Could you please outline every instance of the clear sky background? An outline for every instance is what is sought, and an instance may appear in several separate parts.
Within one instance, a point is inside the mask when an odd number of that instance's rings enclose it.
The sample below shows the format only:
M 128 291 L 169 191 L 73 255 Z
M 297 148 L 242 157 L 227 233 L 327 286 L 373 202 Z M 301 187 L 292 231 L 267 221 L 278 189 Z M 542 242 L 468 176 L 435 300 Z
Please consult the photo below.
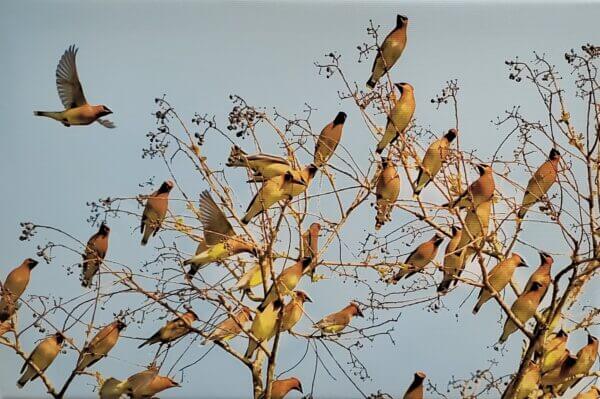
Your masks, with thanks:
M 42 234 L 39 241 L 19 243 L 20 221 L 60 226 L 84 242 L 96 229 L 85 222 L 90 210 L 84 203 L 102 197 L 140 194 L 139 183 L 154 175 L 159 182 L 167 177 L 162 163 L 140 159 L 148 131 L 154 127 L 154 98 L 164 93 L 187 121 L 197 112 L 212 114 L 223 124 L 230 109 L 229 94 L 238 93 L 254 105 L 276 106 L 285 114 L 299 113 L 307 102 L 318 109 L 311 123 L 319 130 L 342 108 L 349 114 L 342 143 L 360 158 L 361 150 L 375 145 L 356 110 L 338 100 L 339 81 L 319 76 L 313 63 L 331 50 L 340 51 L 347 76 L 363 85 L 369 76 L 371 61 L 358 64 L 356 46 L 368 40 L 365 30 L 371 18 L 386 32 L 393 27 L 397 12 L 410 16 L 409 45 L 392 74 L 396 80 L 413 83 L 416 93 L 418 122 L 442 133 L 454 123 L 448 108 L 437 111 L 430 101 L 449 78 L 460 80 L 461 146 L 476 149 L 480 158 L 490 157 L 506 130 L 498 130 L 489 122 L 517 103 L 534 119 L 544 117 L 533 90 L 509 81 L 504 60 L 516 56 L 529 60 L 532 50 L 548 54 L 571 83 L 563 52 L 588 42 L 599 44 L 600 3 L 479 5 L 397 2 L 372 4 L 344 3 L 225 3 L 120 1 L 80 2 L 20 1 L 0 4 L 0 52 L 2 56 L 0 111 L 3 143 L 0 147 L 0 176 L 3 188 L 0 231 L 0 275 L 3 280 L 10 269 L 35 252 L 35 245 L 50 237 Z M 358 384 L 363 392 L 372 393 L 379 389 L 401 396 L 416 370 L 422 369 L 441 387 L 453 376 L 465 376 L 494 358 L 500 361 L 499 374 L 511 373 L 517 365 L 521 337 L 511 337 L 511 348 L 502 358 L 492 347 L 500 333 L 498 308 L 485 307 L 476 318 L 470 312 L 474 298 L 458 308 L 471 289 L 458 288 L 443 303 L 449 308 L 434 315 L 417 306 L 403 312 L 394 330 L 395 346 L 385 338 L 368 344 L 357 353 L 368 367 L 372 379 Z M 32 117 L 32 110 L 60 110 L 54 75 L 57 61 L 69 44 L 79 45 L 78 70 L 88 101 L 108 105 L 117 128 L 110 131 L 98 125 L 67 128 L 48 119 Z M 247 371 L 217 348 L 185 376 L 183 388 L 166 392 L 162 397 L 249 398 L 251 383 Z M 34 272 L 29 292 L 70 297 L 82 292 L 76 275 L 67 275 L 64 266 L 77 262 L 77 256 L 60 256 L 51 265 L 40 264 Z M 152 257 L 152 249 L 140 247 L 136 219 L 111 221 L 112 233 L 109 257 L 134 265 Z M 316 320 L 361 294 L 352 286 L 326 281 L 310 288 L 311 297 L 321 299 L 309 305 L 308 313 Z M 134 350 L 133 342 L 122 341 L 97 369 L 121 379 L 145 366 L 152 354 Z M 14 385 L 22 362 L 6 350 L 0 348 L 0 396 L 24 398 L 44 394 L 39 380 L 19 392 Z M 316 398 L 352 398 L 361 396 L 333 365 L 336 382 L 320 370 L 315 383 Z M 374 210 L 368 208 L 356 214 L 345 237 L 348 242 L 361 240 L 372 227 Z M 304 351 L 304 342 L 285 336 L 279 372 L 293 364 Z M 48 374 L 60 386 L 74 361 L 72 356 L 61 356 Z M 533 226 L 528 237 L 560 253 L 562 244 Z M 208 142 L 209 160 L 216 165 L 225 161 L 229 148 Z M 93 381 L 81 376 L 68 397 L 78 397 L 90 392 Z M 139 337 L 154 331 L 159 321 L 127 330 L 127 334 Z M 313 361 L 293 371 L 310 387 Z M 530 248 L 519 250 L 531 264 L 537 265 L 537 254 Z M 24 336 L 25 349 L 31 349 L 38 334 Z M 598 297 L 587 291 L 584 303 L 598 305 Z M 240 186 L 240 210 L 250 198 Z M 583 342 L 579 335 L 569 342 L 575 352 Z M 388 230 L 408 216 L 397 213 Z M 522 282 L 529 272 L 519 270 L 518 279 Z M 194 345 L 195 356 L 208 350 Z M 112 317 L 109 312 L 101 317 L 107 321 Z

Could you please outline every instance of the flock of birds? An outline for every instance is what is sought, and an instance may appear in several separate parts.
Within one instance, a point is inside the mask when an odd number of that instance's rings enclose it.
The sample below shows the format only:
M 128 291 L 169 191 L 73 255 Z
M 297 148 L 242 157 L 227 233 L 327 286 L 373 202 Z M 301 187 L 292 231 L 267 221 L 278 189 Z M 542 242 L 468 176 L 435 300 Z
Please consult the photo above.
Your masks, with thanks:
M 204 342 L 229 340 L 244 332 L 249 336 L 249 343 L 245 356 L 249 359 L 279 331 L 291 331 L 304 314 L 304 303 L 312 301 L 307 293 L 296 288 L 302 277 L 313 272 L 317 264 L 319 224 L 314 222 L 302 237 L 302 251 L 297 261 L 279 274 L 256 310 L 243 306 L 219 324 L 205 338 Z M 305 192 L 319 169 L 329 161 L 341 140 L 346 114 L 340 111 L 331 123 L 322 129 L 315 146 L 313 163 L 298 169 L 285 158 L 264 154 L 249 155 L 236 145 L 232 149 L 226 166 L 246 168 L 251 172 L 251 181 L 262 183 L 241 221 L 244 225 L 281 201 L 289 201 Z M 443 279 L 437 288 L 442 295 L 457 283 L 468 259 L 477 253 L 487 232 L 495 187 L 493 170 L 490 165 L 478 164 L 479 177 L 460 195 L 444 206 L 465 211 L 463 227 L 452 227 L 451 239 L 445 250 L 443 265 Z M 587 344 L 574 355 L 567 349 L 567 333 L 560 329 L 551 333 L 536 350 L 535 361 L 531 361 L 514 391 L 516 399 L 524 399 L 540 387 L 561 395 L 580 380 L 572 377 L 588 373 L 598 354 L 598 340 L 590 335 Z M 190 268 L 185 277 L 190 281 L 203 266 L 246 252 L 259 258 L 260 248 L 237 233 L 209 192 L 200 194 L 199 217 L 203 227 L 203 236 L 194 255 L 182 263 Z M 55 112 L 35 111 L 35 115 L 52 118 L 67 126 L 99 123 L 108 128 L 116 127 L 111 121 L 102 118 L 112 113 L 105 105 L 90 105 L 85 98 L 75 63 L 77 49 L 71 45 L 61 58 L 56 71 L 57 91 L 66 110 Z M 178 384 L 151 367 L 124 380 L 106 379 L 99 390 L 102 399 L 118 398 L 124 394 L 134 398 L 149 398 Z M 541 264 L 530 277 L 524 289 L 511 306 L 512 313 L 523 325 L 534 316 L 551 283 L 552 256 L 540 251 Z M 415 111 L 414 88 L 408 83 L 396 83 L 400 95 L 389 113 L 384 134 L 375 150 L 380 154 L 406 132 Z M 372 89 L 398 60 L 406 46 L 408 18 L 398 14 L 396 26 L 387 36 L 378 50 L 367 86 Z M 400 178 L 393 160 L 382 157 L 376 188 L 376 230 L 391 219 L 391 213 L 400 191 Z M 529 181 L 517 216 L 520 223 L 529 208 L 542 199 L 556 181 L 561 157 L 553 147 L 547 160 L 538 168 Z M 420 172 L 413 186 L 416 196 L 432 182 L 447 160 L 452 143 L 459 132 L 451 128 L 445 135 L 431 143 L 418 167 Z M 39 262 L 28 258 L 9 274 L 3 286 L 0 308 L 0 322 L 10 321 L 17 311 L 17 303 L 28 285 L 31 271 Z M 98 331 L 81 352 L 75 368 L 76 373 L 82 372 L 106 356 L 116 344 L 126 323 L 116 320 Z M 156 191 L 147 196 L 141 221 L 142 246 L 159 231 L 168 211 L 169 195 L 175 184 L 166 180 Z M 23 367 L 19 387 L 36 378 L 50 366 L 61 350 L 65 337 L 60 331 L 41 341 L 31 353 Z M 514 253 L 488 271 L 488 282 L 493 291 L 483 286 L 472 313 L 477 313 L 486 302 L 495 297 L 509 284 L 516 268 L 528 266 L 522 257 Z M 89 239 L 83 255 L 81 280 L 84 287 L 90 287 L 107 253 L 110 228 L 102 222 L 98 232 Z M 438 234 L 416 247 L 388 282 L 394 284 L 424 270 L 433 261 L 444 238 Z M 167 323 L 139 346 L 171 343 L 189 333 L 198 317 L 191 309 Z M 325 317 L 313 325 L 324 334 L 338 334 L 346 328 L 355 316 L 364 316 L 358 304 L 351 301 L 346 307 Z M 268 261 L 250 268 L 239 280 L 233 289 L 245 292 L 263 283 L 263 278 L 270 277 L 272 265 Z M 296 377 L 274 381 L 270 398 L 283 399 L 292 390 L 302 391 L 302 385 Z M 403 399 L 422 399 L 425 374 L 417 372 Z M 509 317 L 498 342 L 505 342 L 519 327 Z M 588 392 L 577 395 L 581 399 L 599 398 L 600 391 L 593 386 Z M 282 301 L 287 296 L 292 297 L 287 304 Z

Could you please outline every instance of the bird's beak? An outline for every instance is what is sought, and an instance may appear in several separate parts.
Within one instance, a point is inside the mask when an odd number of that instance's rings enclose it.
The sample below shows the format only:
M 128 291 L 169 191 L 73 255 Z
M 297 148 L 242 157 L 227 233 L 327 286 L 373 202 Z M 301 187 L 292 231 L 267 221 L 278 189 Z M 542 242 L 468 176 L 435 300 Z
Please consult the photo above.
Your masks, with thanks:
M 305 301 L 308 302 L 313 303 L 312 299 L 307 295 L 305 297 Z
M 303 393 L 303 388 L 301 382 L 298 387 L 296 389 L 301 393 Z
M 307 186 L 306 182 L 302 179 L 300 179 L 292 178 L 292 182 L 295 184 L 304 185 L 302 186 Z
M 364 316 L 363 312 L 359 309 L 357 309 L 357 315 L 362 318 L 364 318 Z
M 529 267 L 524 261 L 521 261 L 518 265 L 518 267 L 527 267 L 525 268 Z
M 106 107 L 105 108 L 106 115 L 112 114 L 113 112 L 113 111 Z

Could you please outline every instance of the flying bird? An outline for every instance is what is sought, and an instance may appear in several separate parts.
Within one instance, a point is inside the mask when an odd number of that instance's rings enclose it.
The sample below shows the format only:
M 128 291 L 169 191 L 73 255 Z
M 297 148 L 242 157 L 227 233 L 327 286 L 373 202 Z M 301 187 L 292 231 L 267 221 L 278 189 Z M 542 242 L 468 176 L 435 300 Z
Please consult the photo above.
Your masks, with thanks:
M 369 88 L 373 89 L 381 77 L 390 70 L 400 57 L 405 49 L 407 38 L 408 17 L 401 15 L 397 15 L 396 23 L 396 27 L 387 35 L 378 51 L 378 52 L 373 64 L 371 76 L 366 84 Z
M 246 358 L 250 359 L 256 350 L 262 342 L 267 342 L 274 337 L 277 331 L 277 325 L 283 306 L 282 302 L 277 298 L 276 300 L 270 303 L 264 310 L 260 311 L 255 315 L 250 331 L 254 338 L 250 337 L 247 349 L 245 355 Z
M 105 223 L 102 223 L 99 228 L 98 232 L 93 235 L 88 241 L 83 256 L 83 260 L 81 265 L 82 269 L 81 281 L 83 286 L 87 288 L 91 286 L 93 278 L 98 271 L 106 255 L 108 248 L 108 241 L 110 229 Z
M 293 292 L 291 301 L 285 305 L 283 309 L 281 326 L 280 331 L 286 331 L 291 332 L 293 327 L 298 323 L 304 314 L 304 304 L 307 302 L 313 302 L 306 292 L 299 290 L 294 292 Z
M 189 310 L 184 314 L 178 315 L 177 318 L 170 321 L 153 335 L 137 347 L 141 348 L 146 345 L 152 345 L 158 343 L 162 346 L 162 345 L 170 343 L 186 335 L 191 332 L 192 323 L 198 319 L 198 317 L 193 311 Z
M 448 157 L 449 153 L 449 149 L 452 142 L 456 137 L 458 133 L 456 129 L 450 129 L 446 134 L 439 139 L 434 141 L 427 150 L 419 167 L 419 173 L 414 185 L 415 187 L 414 191 L 415 195 L 419 195 L 424 188 L 433 180 L 441 168 L 444 162 Z
M 421 371 L 414 373 L 413 381 L 402 398 L 405 399 L 423 399 L 424 391 L 423 383 L 426 377 L 425 373 Z
M 378 177 L 376 187 L 376 212 L 377 210 L 375 229 L 379 230 L 386 222 L 391 220 L 391 212 L 400 192 L 400 178 L 393 162 L 386 158 L 382 158 L 381 171 Z
M 31 271 L 38 263 L 35 259 L 27 258 L 17 267 L 9 273 L 2 288 L 2 296 L 0 300 L 0 322 L 3 322 L 9 319 L 16 312 L 16 304 L 28 285 L 30 280 Z
M 483 203 L 492 199 L 495 189 L 495 184 L 493 176 L 493 171 L 491 166 L 483 164 L 476 164 L 480 177 L 474 182 L 456 199 L 444 205 L 451 208 L 457 207 L 460 209 L 476 207 Z
M 268 291 L 262 303 L 258 307 L 258 311 L 263 311 L 271 303 L 280 297 L 288 295 L 294 290 L 302 277 L 311 265 L 312 261 L 312 257 L 304 257 L 296 262 L 295 264 L 284 269 L 277 277 L 275 282 Z
M 541 301 L 545 289 L 541 284 L 534 282 L 530 290 L 521 294 L 515 301 L 511 307 L 512 312 L 523 325 L 534 316 L 537 309 Z M 504 326 L 503 333 L 499 339 L 499 343 L 503 343 L 507 340 L 509 336 L 517 330 L 518 326 L 514 323 L 512 319 L 508 318 Z
M 143 235 L 141 243 L 143 245 L 147 244 L 150 237 L 156 234 L 160 228 L 168 210 L 168 201 L 170 192 L 174 186 L 173 181 L 168 180 L 163 183 L 158 190 L 148 196 L 141 220 L 141 231 Z
M 414 114 L 416 104 L 414 96 L 414 87 L 408 83 L 403 82 L 399 83 L 394 84 L 400 92 L 400 98 L 397 100 L 388 117 L 384 134 L 376 149 L 377 154 L 381 154 L 387 146 L 397 140 L 400 135 L 408 126 Z
M 64 336 L 59 331 L 41 341 L 34 349 L 21 369 L 22 376 L 20 378 L 17 383 L 18 388 L 23 388 L 27 382 L 35 380 L 39 375 L 35 368 L 30 365 L 30 363 L 34 364 L 40 372 L 44 372 L 52 363 L 60 352 L 62 348 L 64 340 Z
M 299 379 L 294 377 L 273 381 L 271 389 L 271 399 L 284 399 L 287 394 L 291 391 L 295 390 L 301 393 L 303 393 L 302 385 Z
M 236 337 L 239 333 L 243 331 L 242 327 L 247 323 L 253 320 L 253 316 L 249 308 L 243 306 L 235 315 L 229 317 L 215 326 L 214 330 L 207 336 L 206 340 L 202 342 L 202 346 L 209 341 L 217 341 L 224 342 Z
M 244 167 L 250 169 L 253 173 L 251 180 L 252 181 L 260 182 L 286 173 L 294 170 L 291 164 L 287 159 L 280 157 L 261 153 L 253 155 L 249 155 L 246 153 L 238 146 L 233 146 L 230 153 L 226 166 L 231 167 Z
M 531 206 L 542 199 L 557 180 L 558 169 L 561 156 L 559 151 L 553 148 L 550 152 L 548 160 L 541 165 L 530 179 L 524 194 L 521 207 L 518 213 L 518 218 L 522 220 Z
M 348 325 L 355 316 L 364 317 L 364 316 L 358 304 L 352 302 L 340 311 L 328 315 L 313 325 L 314 327 L 320 330 L 324 334 L 337 334 L 342 332 Z
M 121 331 L 126 327 L 125 323 L 120 320 L 116 320 L 103 328 L 95 335 L 87 346 L 82 351 L 75 370 L 80 372 L 91 366 L 100 360 L 108 354 L 116 344 L 120 336 Z
M 389 281 L 391 283 L 396 284 L 400 279 L 409 277 L 423 270 L 428 264 L 432 262 L 437 254 L 439 247 L 443 241 L 443 237 L 435 234 L 431 239 L 419 245 L 406 259 L 403 266 L 400 267 L 403 269 L 396 273 Z
M 313 163 L 318 167 L 327 163 L 333 154 L 339 143 L 342 135 L 343 128 L 347 115 L 343 112 L 339 112 L 333 121 L 325 126 L 322 130 L 319 136 L 315 147 Z
M 42 116 L 51 118 L 60 122 L 65 126 L 78 125 L 88 125 L 96 121 L 106 128 L 115 128 L 114 123 L 107 119 L 101 119 L 105 116 L 112 114 L 112 111 L 104 105 L 92 105 L 88 103 L 84 95 L 83 89 L 79 79 L 76 64 L 76 55 L 78 50 L 73 44 L 65 52 L 62 56 L 58 64 L 56 71 L 56 82 L 59 96 L 65 110 L 56 112 L 40 111 L 34 111 L 34 116 Z

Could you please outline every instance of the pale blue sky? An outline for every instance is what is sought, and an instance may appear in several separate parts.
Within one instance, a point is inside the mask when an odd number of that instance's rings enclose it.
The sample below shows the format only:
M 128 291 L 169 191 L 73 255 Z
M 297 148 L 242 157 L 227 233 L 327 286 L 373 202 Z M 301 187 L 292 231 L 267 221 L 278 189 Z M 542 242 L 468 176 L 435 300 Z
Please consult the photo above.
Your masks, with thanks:
M 446 130 L 453 121 L 448 109 L 437 110 L 428 100 L 438 93 L 446 80 L 456 78 L 460 81 L 461 146 L 475 149 L 481 158 L 489 157 L 503 136 L 489 121 L 518 103 L 532 115 L 544 118 L 533 91 L 508 81 L 504 60 L 516 55 L 529 60 L 532 50 L 547 53 L 570 80 L 563 52 L 588 42 L 599 43 L 598 22 L 600 4 L 556 5 L 444 5 L 401 2 L 372 4 L 316 3 L 225 3 L 174 2 L 167 4 L 146 1 L 74 2 L 20 1 L 0 5 L 0 46 L 3 68 L 0 83 L 6 93 L 0 99 L 4 143 L 0 148 L 0 175 L 4 189 L 0 235 L 2 246 L 0 277 L 32 253 L 40 241 L 18 242 L 20 221 L 60 226 L 84 241 L 96 230 L 85 222 L 89 214 L 85 202 L 108 196 L 140 194 L 137 184 L 154 175 L 159 182 L 167 176 L 161 163 L 140 159 L 141 148 L 147 144 L 145 135 L 154 125 L 154 98 L 164 93 L 187 121 L 196 112 L 214 114 L 223 123 L 229 110 L 228 94 L 238 93 L 254 105 L 276 106 L 286 114 L 299 113 L 307 102 L 318 109 L 312 121 L 318 129 L 343 108 L 349 115 L 342 142 L 354 152 L 375 144 L 361 122 L 358 112 L 337 98 L 338 80 L 321 78 L 312 63 L 333 49 L 340 51 L 347 76 L 363 85 L 369 74 L 371 62 L 356 64 L 356 46 L 367 40 L 365 29 L 371 17 L 386 33 L 393 25 L 397 12 L 410 16 L 409 45 L 393 76 L 413 84 L 416 93 L 418 122 L 438 132 Z M 487 358 L 500 360 L 499 373 L 513 372 L 519 355 L 519 338 L 512 337 L 512 349 L 502 358 L 492 347 L 500 332 L 498 307 L 488 306 L 476 317 L 471 316 L 472 297 L 462 309 L 457 308 L 471 290 L 460 287 L 444 301 L 449 310 L 433 314 L 419 307 L 404 310 L 394 330 L 395 347 L 385 338 L 366 345 L 358 354 L 369 368 L 372 379 L 358 384 L 366 394 L 380 389 L 399 396 L 409 385 L 413 372 L 422 368 L 433 382 L 443 387 L 449 379 L 487 366 Z M 78 71 L 89 102 L 109 105 L 117 128 L 111 131 L 98 126 L 66 128 L 48 119 L 34 118 L 31 111 L 60 109 L 54 77 L 57 60 L 70 44 L 78 45 Z M 217 348 L 186 375 L 183 388 L 166 392 L 162 397 L 248 398 L 251 384 L 247 371 Z M 36 269 L 28 292 L 69 296 L 82 292 L 76 275 L 66 275 L 64 267 L 78 260 L 69 254 Z M 153 256 L 150 248 L 140 248 L 136 220 L 124 219 L 110 222 L 113 231 L 109 257 L 134 265 Z M 321 299 L 307 309 L 316 320 L 361 294 L 353 285 L 325 281 L 310 289 L 311 296 Z M 134 344 L 123 341 L 97 368 L 122 379 L 150 359 L 148 352 L 132 350 Z M 44 394 L 39 380 L 20 392 L 14 387 L 22 361 L 0 348 L 0 395 L 27 397 Z M 315 384 L 316 398 L 361 397 L 333 365 L 336 382 L 320 371 Z M 293 364 L 303 351 L 305 342 L 287 336 L 283 339 L 280 371 Z M 59 387 L 74 358 L 62 355 L 48 372 Z M 81 376 L 68 397 L 89 393 L 91 380 Z M 367 224 L 372 231 L 372 208 L 357 213 L 351 226 Z M 293 372 L 310 388 L 313 360 Z M 554 249 L 558 244 L 533 227 L 529 236 Z M 126 332 L 139 337 L 156 329 L 158 322 L 145 324 L 143 332 L 133 325 Z M 225 161 L 228 149 L 208 143 L 219 158 L 208 158 L 216 164 Z M 351 227 L 346 241 L 363 239 L 365 229 Z M 526 247 L 520 251 L 529 262 L 537 265 L 537 254 Z M 37 336 L 31 333 L 23 339 L 28 350 Z M 581 346 L 581 336 L 572 340 L 572 351 Z M 407 216 L 397 212 L 395 222 L 406 222 Z M 244 207 L 250 197 L 244 192 L 239 207 Z M 528 273 L 520 270 L 518 277 L 522 282 Z M 587 293 L 586 302 L 595 297 Z

